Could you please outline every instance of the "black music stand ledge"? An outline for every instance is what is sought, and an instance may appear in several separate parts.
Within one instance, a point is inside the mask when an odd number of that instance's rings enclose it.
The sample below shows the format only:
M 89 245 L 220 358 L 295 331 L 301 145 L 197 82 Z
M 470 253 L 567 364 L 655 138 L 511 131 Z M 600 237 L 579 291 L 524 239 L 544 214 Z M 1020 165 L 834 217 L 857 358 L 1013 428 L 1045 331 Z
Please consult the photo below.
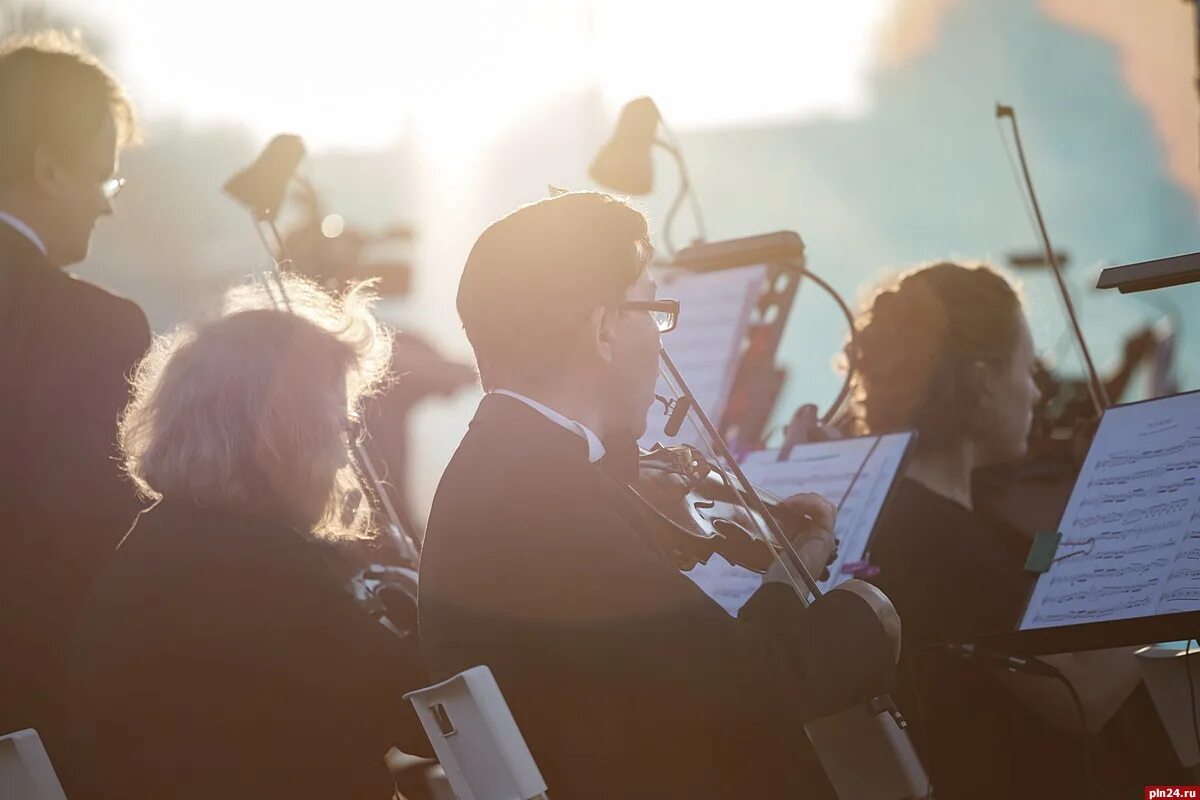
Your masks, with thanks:
M 1200 610 L 1118 620 L 1006 632 L 981 636 L 977 643 L 979 648 L 994 652 L 1022 656 L 1030 656 L 1152 644 L 1163 642 L 1193 639 L 1200 635 Z
M 1196 282 L 1200 282 L 1200 253 L 1191 253 L 1160 259 L 1103 269 L 1099 277 L 1096 288 L 1101 289 L 1117 288 L 1122 294 L 1146 291 Z

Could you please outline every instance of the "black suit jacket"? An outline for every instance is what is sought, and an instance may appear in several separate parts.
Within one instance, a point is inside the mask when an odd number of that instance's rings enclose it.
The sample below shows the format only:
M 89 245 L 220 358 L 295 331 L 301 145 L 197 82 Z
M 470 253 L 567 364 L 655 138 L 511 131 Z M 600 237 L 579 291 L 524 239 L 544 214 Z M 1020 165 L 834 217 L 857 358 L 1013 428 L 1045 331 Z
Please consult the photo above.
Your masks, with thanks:
M 142 506 L 118 467 L 116 443 L 117 418 L 129 398 L 128 376 L 150 343 L 150 328 L 139 306 L 51 266 L 31 241 L 0 221 L 0 442 L 0 628 L 0 732 L 35 726 L 46 740 L 52 758 L 56 754 L 60 718 L 54 698 L 59 694 L 61 651 L 87 588 Z
M 414 711 L 402 695 L 428 683 L 419 653 L 362 611 L 328 566 L 317 542 L 274 520 L 249 518 L 168 499 L 143 514 L 97 582 L 82 614 L 69 665 L 75 751 L 81 760 L 71 798 L 186 800 L 225 798 L 308 800 L 385 800 L 394 788 L 382 759 L 391 746 L 422 755 L 431 751 Z
M 433 677 L 440 679 L 479 663 L 490 666 L 547 781 L 550 795 L 559 798 L 809 797 L 796 754 L 803 745 L 801 721 L 837 710 L 886 689 L 892 674 L 890 648 L 885 634 L 864 600 L 847 592 L 833 592 L 806 611 L 792 589 L 775 583 L 758 590 L 734 620 L 675 568 L 653 539 L 646 517 L 623 487 L 586 459 L 585 441 L 515 399 L 492 394 L 484 399 L 469 431 L 449 465 L 436 494 L 421 562 L 420 619 L 422 647 Z

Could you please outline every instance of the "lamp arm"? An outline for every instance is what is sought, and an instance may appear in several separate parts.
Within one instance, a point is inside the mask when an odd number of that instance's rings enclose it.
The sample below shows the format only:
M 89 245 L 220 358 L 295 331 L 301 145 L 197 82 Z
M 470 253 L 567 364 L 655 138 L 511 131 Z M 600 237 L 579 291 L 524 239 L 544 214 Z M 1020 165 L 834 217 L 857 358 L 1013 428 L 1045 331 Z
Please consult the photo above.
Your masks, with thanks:
M 705 241 L 707 237 L 706 228 L 698 200 L 681 154 L 676 146 L 669 141 L 657 138 L 654 144 L 664 150 L 672 156 L 679 170 L 680 182 L 677 193 L 667 213 L 664 223 L 664 243 L 669 255 L 673 258 L 677 251 L 671 235 L 674 221 L 685 199 L 689 199 L 697 230 L 697 241 Z
M 663 233 L 664 245 L 669 257 L 673 260 L 678 249 L 674 246 L 672 234 L 673 223 L 689 190 L 690 184 L 686 173 L 683 169 L 683 162 L 677 150 L 669 144 L 660 140 L 656 140 L 655 144 L 671 154 L 680 168 L 680 182 L 678 190 L 669 208 L 664 221 Z
M 680 149 L 673 131 L 668 127 L 666 120 L 659 114 L 659 124 L 675 158 L 679 168 L 683 184 L 688 194 L 697 230 L 697 241 L 707 241 L 708 237 L 705 222 L 701 210 L 697 195 L 693 187 Z

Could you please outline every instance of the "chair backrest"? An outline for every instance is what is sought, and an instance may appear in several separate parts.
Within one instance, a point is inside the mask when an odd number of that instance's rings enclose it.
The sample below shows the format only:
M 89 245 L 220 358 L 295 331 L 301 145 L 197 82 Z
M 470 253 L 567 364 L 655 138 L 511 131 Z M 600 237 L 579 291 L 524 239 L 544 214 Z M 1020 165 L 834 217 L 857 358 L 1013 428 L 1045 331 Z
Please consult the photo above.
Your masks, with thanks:
M 45 749 L 36 730 L 26 729 L 0 737 L 0 798 L 7 800 L 67 800 Z
M 931 796 L 932 786 L 905 728 L 901 728 L 891 697 L 884 695 L 873 699 L 870 704 L 860 704 L 829 716 L 805 723 L 805 730 L 838 797 L 859 800 L 900 800 L 904 798 L 926 798 Z
M 1136 653 L 1136 660 L 1145 684 L 1182 765 L 1189 768 L 1200 764 L 1200 752 L 1192 723 L 1193 713 L 1200 713 L 1200 686 L 1194 690 L 1194 701 L 1187 685 L 1193 681 L 1200 685 L 1200 649 L 1193 648 L 1188 655 L 1185 641 L 1145 647 Z M 1187 670 L 1190 658 L 1191 673 Z
M 546 785 L 488 666 L 476 666 L 443 682 L 405 695 L 413 704 L 454 792 L 460 800 L 528 800 L 545 797 Z

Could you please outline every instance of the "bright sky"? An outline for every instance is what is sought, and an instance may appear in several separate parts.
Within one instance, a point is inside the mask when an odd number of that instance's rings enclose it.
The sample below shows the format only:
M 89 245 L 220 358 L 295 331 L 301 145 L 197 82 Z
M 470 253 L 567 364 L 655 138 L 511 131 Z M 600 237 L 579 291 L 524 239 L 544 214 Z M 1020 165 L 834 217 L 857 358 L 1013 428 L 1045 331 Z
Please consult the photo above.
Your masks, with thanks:
M 459 264 L 480 223 L 460 212 L 480 188 L 472 178 L 474 157 L 530 110 L 558 94 L 598 88 L 613 114 L 630 98 L 650 94 L 674 129 L 707 124 L 794 119 L 809 114 L 852 114 L 865 108 L 875 33 L 897 0 L 740 0 L 718 4 L 664 0 L 348 0 L 309 3 L 280 0 L 46 0 L 88 21 L 111 40 L 110 60 L 146 119 L 178 115 L 199 122 L 227 121 L 248 126 L 261 141 L 282 130 L 301 134 L 312 149 L 386 145 L 405 133 L 414 135 L 439 188 L 426 198 L 417 258 L 422 264 Z M 425 503 L 475 403 L 469 392 L 448 405 L 424 408 L 415 423 L 413 494 Z M 452 315 L 454 269 L 432 269 L 419 284 L 425 312 L 406 319 L 444 342 L 462 342 Z
M 812 115 L 855 115 L 869 110 L 868 79 L 878 60 L 892 67 L 937 42 L 940 20 L 963 0 L 560 0 L 203 0 L 44 0 L 93 25 L 111 44 L 110 60 L 145 118 L 164 116 L 246 125 L 261 142 L 281 130 L 301 134 L 312 149 L 387 145 L 406 133 L 415 137 L 439 186 L 425 202 L 417 262 L 433 266 L 419 284 L 427 315 L 419 321 L 465 348 L 450 309 L 459 265 L 481 222 L 462 211 L 481 184 L 472 178 L 472 159 L 518 119 L 558 93 L 598 88 L 612 112 L 637 95 L 652 95 L 673 128 L 749 122 L 789 121 Z M 414 474 L 416 496 L 427 499 L 453 444 L 475 401 L 465 396 L 458 407 L 429 411 L 414 447 L 424 455 Z M 1106 31 L 1134 31 L 1139 41 L 1156 41 L 1129 21 L 1141 15 L 1140 4 L 1113 0 L 1039 0 L 1062 18 L 1092 19 L 1103 8 Z M 1194 138 L 1185 141 L 1177 161 L 1194 176 Z M 1139 85 L 1158 85 L 1177 72 L 1154 72 Z M 1184 114 L 1177 124 L 1194 133 L 1194 119 Z M 1178 108 L 1178 98 L 1164 95 L 1163 108 Z M 1179 12 L 1186 4 L 1159 0 Z
M 668 0 L 445 0 L 441 2 L 358 0 L 306 4 L 276 0 L 207 0 L 203 3 L 174 0 L 57 0 L 73 13 L 96 21 L 112 40 L 116 67 L 146 114 L 168 113 L 198 120 L 239 120 L 263 137 L 283 129 L 299 132 L 313 145 L 379 145 L 411 128 L 426 142 L 452 149 L 480 145 L 548 96 L 597 84 L 614 110 L 633 96 L 651 94 L 674 126 L 787 118 L 812 112 L 848 113 L 862 106 L 875 31 L 896 0 L 791 0 L 741 0 L 732 8 Z

